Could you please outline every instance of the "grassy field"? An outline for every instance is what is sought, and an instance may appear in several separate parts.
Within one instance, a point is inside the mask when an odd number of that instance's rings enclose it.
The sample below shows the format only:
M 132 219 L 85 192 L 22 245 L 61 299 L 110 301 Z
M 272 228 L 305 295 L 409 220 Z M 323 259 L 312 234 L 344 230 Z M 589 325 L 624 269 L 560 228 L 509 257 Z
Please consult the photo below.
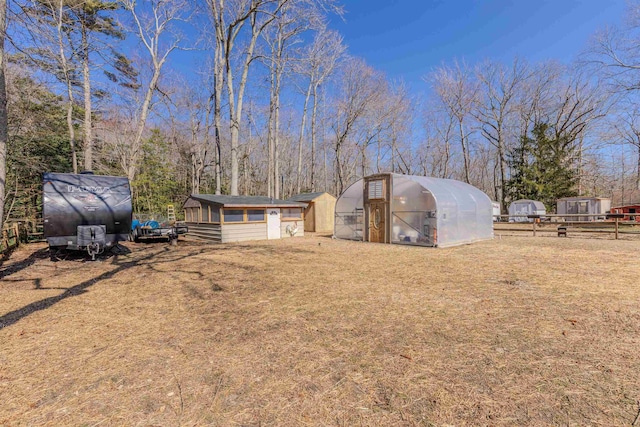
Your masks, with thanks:
M 183 241 L 177 247 L 161 244 L 126 244 L 131 252 L 90 262 L 74 256 L 52 262 L 42 244 L 19 248 L 0 268 L 0 426 L 178 426 L 391 426 L 632 425 L 638 418 L 640 392 L 640 241 L 549 237 L 508 237 L 456 248 L 434 249 L 340 241 L 322 237 L 303 238 L 222 245 Z

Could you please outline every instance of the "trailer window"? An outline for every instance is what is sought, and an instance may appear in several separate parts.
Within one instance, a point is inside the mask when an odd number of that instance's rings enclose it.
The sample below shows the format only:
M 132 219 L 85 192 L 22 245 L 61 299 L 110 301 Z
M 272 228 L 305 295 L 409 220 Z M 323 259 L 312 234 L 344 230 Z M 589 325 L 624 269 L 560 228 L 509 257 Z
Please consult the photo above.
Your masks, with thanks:
M 224 209 L 224 223 L 240 222 L 244 222 L 244 210 L 240 209 Z
M 283 208 L 282 211 L 282 219 L 294 219 L 298 220 L 302 219 L 302 212 L 301 208 Z
M 263 209 L 248 209 L 247 212 L 247 221 L 250 222 L 260 221 L 261 222 L 265 221 L 265 210 Z

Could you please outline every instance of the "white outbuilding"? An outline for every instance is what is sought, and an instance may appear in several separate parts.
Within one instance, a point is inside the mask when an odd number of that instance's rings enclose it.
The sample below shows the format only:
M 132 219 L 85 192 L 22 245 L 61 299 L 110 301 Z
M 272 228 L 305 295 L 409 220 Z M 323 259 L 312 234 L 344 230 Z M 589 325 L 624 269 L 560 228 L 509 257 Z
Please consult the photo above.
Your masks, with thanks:
M 509 206 L 509 222 L 533 222 L 535 218 L 530 218 L 527 216 L 542 216 L 546 215 L 546 209 L 544 204 L 540 201 L 525 199 L 521 199 L 512 202 Z

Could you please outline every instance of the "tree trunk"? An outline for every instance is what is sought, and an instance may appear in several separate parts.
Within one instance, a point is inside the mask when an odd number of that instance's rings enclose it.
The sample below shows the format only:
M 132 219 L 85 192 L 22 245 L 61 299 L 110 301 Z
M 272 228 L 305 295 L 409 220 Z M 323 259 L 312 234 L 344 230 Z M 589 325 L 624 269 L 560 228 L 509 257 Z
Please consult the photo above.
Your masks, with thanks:
M 0 0 L 0 229 L 1 231 L 5 221 L 4 212 L 4 206 L 6 191 L 6 159 L 8 135 L 7 98 L 5 68 L 6 68 L 5 47 L 7 16 L 7 5 L 6 0 Z
M 313 104 L 311 122 L 311 160 L 310 181 L 311 193 L 316 191 L 315 167 L 316 157 L 316 140 L 317 132 L 316 134 L 317 111 L 318 104 L 317 97 L 317 83 L 313 88 Z M 326 189 L 326 176 L 325 178 L 325 191 Z M 326 157 L 324 162 L 326 163 Z
M 637 162 L 636 183 L 636 189 L 640 190 L 640 144 L 638 144 L 638 158 Z
M 82 51 L 83 73 L 84 107 L 84 138 L 83 142 L 84 156 L 84 169 L 90 172 L 93 168 L 92 154 L 93 150 L 92 125 L 91 81 L 90 80 L 89 57 L 89 48 L 87 34 L 87 29 L 83 27 L 82 30 Z
M 275 183 L 274 190 L 274 197 L 279 200 L 280 197 L 281 189 L 279 157 L 279 129 L 280 97 L 280 88 L 281 72 L 276 77 L 275 107 L 274 126 L 274 178 Z
M 275 162 L 274 160 L 275 156 L 274 143 L 274 118 L 275 114 L 274 110 L 275 104 L 274 98 L 275 94 L 274 84 L 275 86 L 275 78 L 273 70 L 272 68 L 270 71 L 270 90 L 269 111 L 267 135 L 268 156 L 267 169 L 267 197 L 275 197 L 275 181 L 274 183 L 275 176 L 274 172 L 275 168 L 274 166 Z
M 126 171 L 129 180 L 133 182 L 137 171 L 137 165 L 141 150 L 143 134 L 146 126 L 146 121 L 149 113 L 151 102 L 159 80 L 162 63 L 154 63 L 154 72 L 150 83 L 146 92 L 142 107 L 134 141 L 132 141 L 128 166 Z
M 221 195 L 221 140 L 220 133 L 222 128 L 221 109 L 224 72 L 222 54 L 222 46 L 220 41 L 216 38 L 216 50 L 214 64 L 214 94 L 213 98 L 214 106 L 214 121 L 215 155 L 215 176 L 216 184 L 215 195 Z
M 459 123 L 459 127 L 461 146 L 463 153 L 464 170 L 465 182 L 469 184 L 470 183 L 469 170 L 469 155 L 466 140 L 464 133 L 464 129 L 462 121 L 460 119 Z
M 504 189 L 506 178 L 506 163 L 503 144 L 501 135 L 499 135 L 498 140 L 498 157 L 500 178 L 498 199 L 500 204 L 501 213 L 506 211 L 506 195 Z
M 253 59 L 253 54 L 258 37 L 261 32 L 254 30 L 245 56 L 237 97 L 237 104 L 235 93 L 233 86 L 233 74 L 230 62 L 231 58 L 226 55 L 226 63 L 227 85 L 229 102 L 230 118 L 231 159 L 231 176 L 230 191 L 231 195 L 238 196 L 238 186 L 239 164 L 238 159 L 239 137 L 242 114 L 243 98 L 248 76 L 249 67 Z
M 296 190 L 297 194 L 301 194 L 302 180 L 302 168 L 303 146 L 304 134 L 305 130 L 308 105 L 312 89 L 313 77 L 309 80 L 309 85 L 307 90 L 303 107 L 303 115 L 301 121 L 301 125 L 299 139 L 298 151 L 297 172 Z M 313 163 L 313 153 L 312 154 L 312 165 Z
M 60 0 L 57 23 L 58 46 L 62 70 L 64 74 L 67 91 L 68 100 L 67 107 L 66 117 L 69 135 L 69 141 L 72 159 L 72 167 L 74 173 L 78 173 L 77 155 L 75 137 L 75 130 L 73 124 L 73 106 L 74 100 L 72 83 L 69 74 L 69 69 L 64 50 L 62 24 L 63 0 Z M 0 0 L 4 2 L 7 0 Z

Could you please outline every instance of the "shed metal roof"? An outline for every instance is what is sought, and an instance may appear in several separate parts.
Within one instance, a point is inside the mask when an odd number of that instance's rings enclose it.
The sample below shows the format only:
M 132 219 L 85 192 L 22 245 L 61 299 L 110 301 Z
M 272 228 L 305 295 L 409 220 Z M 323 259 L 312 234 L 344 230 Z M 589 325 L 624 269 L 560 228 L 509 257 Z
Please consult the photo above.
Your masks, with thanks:
M 273 207 L 306 207 L 306 203 L 301 203 L 276 199 L 264 196 L 238 196 L 218 195 L 200 194 L 190 195 L 191 199 L 222 205 L 224 207 L 243 207 L 250 206 Z
M 529 199 L 520 199 L 512 202 L 512 204 L 533 204 L 537 210 L 546 210 L 545 205 L 540 201 Z

